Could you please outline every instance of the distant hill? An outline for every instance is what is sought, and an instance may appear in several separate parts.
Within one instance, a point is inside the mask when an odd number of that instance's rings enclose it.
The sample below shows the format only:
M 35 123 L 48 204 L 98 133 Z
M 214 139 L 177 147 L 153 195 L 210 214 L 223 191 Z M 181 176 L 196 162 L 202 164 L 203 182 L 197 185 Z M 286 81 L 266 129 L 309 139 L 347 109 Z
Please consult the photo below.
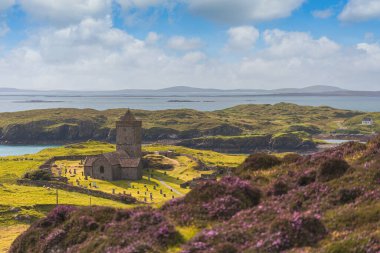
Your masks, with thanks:
M 156 91 L 163 92 L 221 92 L 224 90 L 216 89 L 202 88 L 198 88 L 186 86 L 173 86 L 175 87 L 170 87 L 156 90 Z
M 304 96 L 313 96 L 317 95 L 324 96 L 380 96 L 380 91 L 358 91 L 343 89 L 335 86 L 318 85 L 314 86 L 310 86 L 302 88 L 285 88 L 268 90 L 264 89 L 225 89 L 205 88 L 201 88 L 186 86 L 176 86 L 160 89 L 130 89 L 116 90 L 90 91 L 58 90 L 27 90 L 12 88 L 0 88 L 0 93 L 22 92 L 41 93 L 45 93 L 64 92 L 66 96 L 74 94 L 77 95 L 83 94 L 88 95 L 99 95 L 116 96 L 132 94 L 147 95 L 159 95 L 161 93 L 200 93 L 198 94 L 207 93 L 218 93 L 223 94 L 223 96 L 244 94 L 245 95 L 281 95 Z
M 336 92 L 347 91 L 349 90 L 345 90 L 338 87 L 332 86 L 317 85 L 315 86 L 311 86 L 303 88 L 288 88 L 271 90 L 272 92 L 281 93 L 319 93 Z
M 23 90 L 14 88 L 10 88 L 4 87 L 5 88 L 0 88 L 0 92 L 21 92 L 26 91 L 28 90 Z
M 335 92 L 348 91 L 338 87 L 330 86 L 319 85 L 315 86 L 311 86 L 303 88 L 286 88 L 269 90 L 261 89 L 229 89 L 231 90 L 223 89 L 198 88 L 186 86 L 177 86 L 156 90 L 160 92 L 244 92 L 267 93 L 318 93 Z

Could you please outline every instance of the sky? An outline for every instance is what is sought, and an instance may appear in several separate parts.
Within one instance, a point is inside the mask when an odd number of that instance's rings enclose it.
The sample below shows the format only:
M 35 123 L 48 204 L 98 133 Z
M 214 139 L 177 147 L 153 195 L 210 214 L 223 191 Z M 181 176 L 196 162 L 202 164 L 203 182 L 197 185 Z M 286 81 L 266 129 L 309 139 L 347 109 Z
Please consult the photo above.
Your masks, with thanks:
M 86 0 L 0 0 L 0 87 L 10 87 L 24 89 L 51 89 L 102 90 L 163 88 L 173 86 L 187 86 L 224 89 L 251 88 L 271 89 L 289 87 L 302 87 L 314 85 L 331 85 L 354 90 L 380 90 L 380 0 Z

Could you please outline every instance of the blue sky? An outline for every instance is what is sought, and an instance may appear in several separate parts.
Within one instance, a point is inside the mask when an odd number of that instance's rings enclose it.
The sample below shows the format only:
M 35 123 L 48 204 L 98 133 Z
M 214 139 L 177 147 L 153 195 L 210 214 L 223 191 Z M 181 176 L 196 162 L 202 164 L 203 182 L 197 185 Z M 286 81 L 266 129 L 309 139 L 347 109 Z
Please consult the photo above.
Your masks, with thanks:
M 81 89 L 159 88 L 177 85 L 186 85 L 198 87 L 231 88 L 267 88 L 300 87 L 312 85 L 334 85 L 351 89 L 380 90 L 380 0 L 162 0 L 0 0 L 0 87 L 51 89 L 56 88 Z

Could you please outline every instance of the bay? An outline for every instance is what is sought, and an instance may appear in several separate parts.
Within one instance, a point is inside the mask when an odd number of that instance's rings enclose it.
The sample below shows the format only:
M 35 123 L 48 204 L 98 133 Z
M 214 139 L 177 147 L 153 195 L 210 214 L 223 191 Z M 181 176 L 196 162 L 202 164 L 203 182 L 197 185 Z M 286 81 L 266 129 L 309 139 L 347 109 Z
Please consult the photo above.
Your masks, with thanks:
M 0 112 L 9 112 L 22 111 L 36 109 L 61 108 L 88 108 L 100 110 L 119 108 L 125 108 L 149 110 L 180 109 L 184 108 L 205 111 L 210 111 L 223 109 L 242 104 L 274 104 L 283 102 L 288 103 L 294 103 L 299 105 L 322 106 L 328 106 L 341 109 L 355 110 L 369 112 L 373 112 L 380 111 L 380 97 L 360 96 L 285 96 L 287 95 L 266 96 L 250 94 L 223 94 L 203 93 L 199 94 L 195 93 L 181 93 L 137 94 L 116 96 L 112 95 L 103 96 L 98 94 L 89 95 L 85 93 L 79 93 L 75 96 L 62 93 L 32 94 L 2 94 L 0 96 Z
M 0 145 L 0 157 L 11 156 L 16 156 L 28 154 L 33 154 L 38 152 L 44 149 L 52 147 L 56 147 L 55 146 L 43 145 Z

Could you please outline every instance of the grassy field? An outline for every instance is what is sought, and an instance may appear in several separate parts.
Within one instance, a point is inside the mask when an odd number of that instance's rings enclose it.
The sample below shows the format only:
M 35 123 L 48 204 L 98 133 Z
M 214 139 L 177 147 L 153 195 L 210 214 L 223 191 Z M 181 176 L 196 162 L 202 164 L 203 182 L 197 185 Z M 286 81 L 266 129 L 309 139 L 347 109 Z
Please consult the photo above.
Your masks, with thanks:
M 213 166 L 226 166 L 235 167 L 239 165 L 243 162 L 247 155 L 236 155 L 224 154 L 212 151 L 204 151 L 198 150 L 182 147 L 176 146 L 154 145 L 150 145 L 144 146 L 144 150 L 151 152 L 158 151 L 165 151 L 170 150 L 178 153 L 191 155 L 205 163 L 206 165 Z
M 42 187 L 21 186 L 16 184 L 16 180 L 22 177 L 26 172 L 37 169 L 45 161 L 53 156 L 74 155 L 91 155 L 114 151 L 116 146 L 106 143 L 90 141 L 88 142 L 47 149 L 35 154 L 13 157 L 0 157 L 0 252 L 6 252 L 13 240 L 28 227 L 29 222 L 42 217 L 56 205 L 56 190 Z M 179 156 L 171 159 L 165 157 L 166 161 L 174 165 L 173 169 L 167 170 L 161 170 L 157 169 L 144 172 L 144 176 L 142 180 L 132 182 L 124 181 L 111 182 L 93 179 L 85 180 L 82 175 L 83 167 L 79 161 L 57 161 L 57 165 L 63 172 L 65 168 L 72 172 L 66 175 L 71 183 L 77 186 L 77 179 L 80 184 L 88 187 L 90 182 L 95 182 L 99 190 L 111 193 L 125 193 L 130 194 L 140 200 L 156 206 L 160 205 L 166 201 L 186 194 L 190 190 L 180 188 L 180 184 L 203 174 L 211 173 L 213 171 L 201 172 L 194 169 L 197 164 L 187 156 Z M 150 145 L 143 148 L 147 151 L 161 151 L 172 150 L 179 153 L 192 155 L 209 165 L 237 166 L 246 157 L 242 155 L 228 155 L 207 151 L 202 151 L 172 146 Z M 59 204 L 83 206 L 94 205 L 122 208 L 129 208 L 133 206 L 101 198 L 90 197 L 88 195 L 58 190 Z M 197 232 L 194 228 L 182 228 L 181 232 L 185 238 L 189 238 Z M 77 174 L 73 174 L 75 167 Z M 154 195 L 150 200 L 150 193 Z M 15 219 L 18 215 L 21 219 Z M 173 253 L 177 249 L 172 249 Z
M 74 185 L 83 186 L 109 193 L 124 194 L 124 193 L 129 194 L 136 198 L 140 201 L 150 203 L 160 203 L 174 198 L 179 197 L 188 192 L 188 190 L 180 188 L 178 183 L 183 181 L 179 180 L 177 182 L 169 182 L 171 178 L 170 178 L 169 174 L 165 177 L 156 177 L 164 172 L 156 171 L 152 172 L 144 172 L 143 180 L 133 181 L 128 181 L 124 180 L 116 181 L 108 181 L 89 178 L 85 179 L 83 175 L 83 167 L 80 163 L 80 161 L 57 161 L 58 170 L 64 171 L 62 175 L 67 177 L 70 183 Z M 176 166 L 170 173 L 176 173 L 183 168 L 180 166 Z M 177 191 L 171 191 L 169 187 L 162 185 L 159 179 L 166 183 Z M 69 173 L 64 174 L 65 169 L 67 169 Z M 96 188 L 92 187 L 95 183 Z M 76 174 L 74 174 L 74 169 L 76 170 Z M 150 198 L 150 194 L 152 194 L 152 199 Z M 153 178 L 149 176 L 153 174 Z M 189 170 L 194 169 L 190 167 Z
M 9 247 L 12 243 L 17 237 L 19 235 L 27 229 L 29 227 L 26 225 L 17 225 L 13 226 L 3 226 L 5 227 L 0 226 L 0 253 L 5 253 L 8 251 Z

